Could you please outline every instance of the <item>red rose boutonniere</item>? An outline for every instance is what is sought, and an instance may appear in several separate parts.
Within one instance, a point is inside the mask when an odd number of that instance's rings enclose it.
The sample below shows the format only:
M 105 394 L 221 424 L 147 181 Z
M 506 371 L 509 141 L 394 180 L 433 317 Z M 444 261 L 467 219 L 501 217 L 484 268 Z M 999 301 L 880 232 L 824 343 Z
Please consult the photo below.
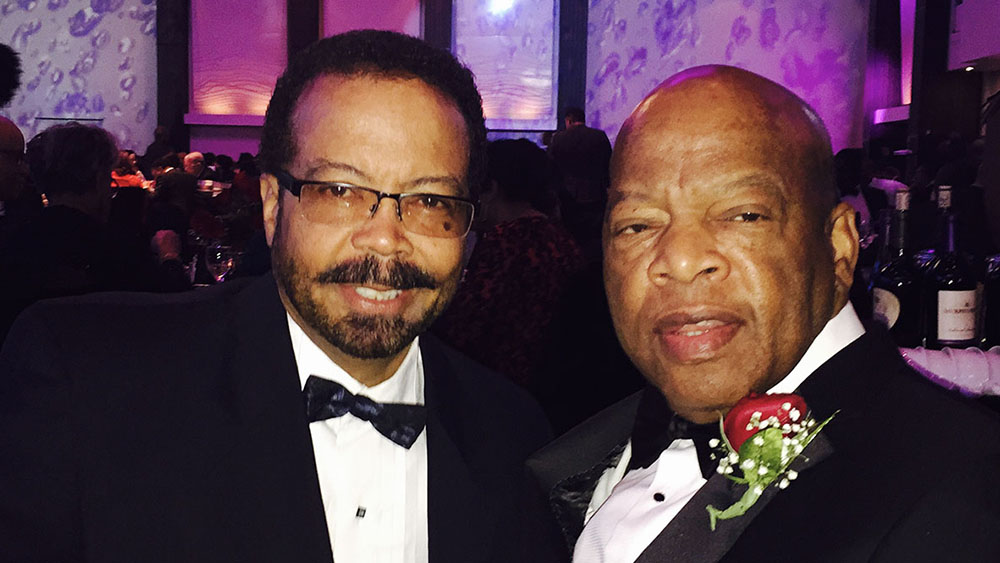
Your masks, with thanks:
M 718 472 L 737 483 L 746 485 L 747 489 L 741 498 L 728 508 L 720 510 L 709 504 L 710 526 L 714 532 L 718 520 L 742 516 L 760 497 L 768 486 L 776 482 L 780 490 L 797 478 L 797 472 L 788 469 L 791 463 L 818 434 L 836 413 L 820 423 L 810 416 L 802 397 L 792 394 L 776 394 L 764 395 L 752 393 L 735 404 L 724 418 L 720 417 L 721 442 L 713 439 L 709 444 L 720 449 Z

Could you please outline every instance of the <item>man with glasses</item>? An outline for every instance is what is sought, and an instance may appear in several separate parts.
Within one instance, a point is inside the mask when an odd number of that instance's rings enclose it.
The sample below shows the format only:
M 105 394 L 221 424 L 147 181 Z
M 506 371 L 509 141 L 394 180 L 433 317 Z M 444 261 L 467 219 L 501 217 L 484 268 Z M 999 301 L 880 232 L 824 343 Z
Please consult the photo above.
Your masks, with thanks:
M 454 294 L 484 164 L 485 126 L 472 75 L 449 54 L 395 33 L 362 31 L 324 39 L 297 55 L 277 84 L 266 117 L 261 146 L 263 219 L 272 254 L 273 275 L 249 282 L 234 281 L 171 300 L 119 295 L 43 304 L 20 318 L 0 357 L 0 482 L 17 484 L 0 502 L 0 545 L 18 560 L 230 561 L 520 561 L 519 493 L 523 459 L 548 438 L 543 415 L 526 394 L 423 334 Z

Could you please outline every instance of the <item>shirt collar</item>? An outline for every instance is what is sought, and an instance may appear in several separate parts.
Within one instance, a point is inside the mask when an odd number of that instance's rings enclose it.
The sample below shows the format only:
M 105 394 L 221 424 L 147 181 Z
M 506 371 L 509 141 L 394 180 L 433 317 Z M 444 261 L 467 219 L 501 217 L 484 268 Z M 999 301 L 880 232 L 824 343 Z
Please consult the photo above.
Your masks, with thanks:
M 840 351 L 866 332 L 852 305 L 848 302 L 833 318 L 829 320 L 807 349 L 799 361 L 789 374 L 770 389 L 767 393 L 793 393 L 814 371 Z
M 422 359 L 418 339 L 414 339 L 402 363 L 392 376 L 375 386 L 367 387 L 355 379 L 326 355 L 306 334 L 290 315 L 285 312 L 301 385 L 304 389 L 306 378 L 313 375 L 337 382 L 353 394 L 361 394 L 378 402 L 389 403 L 424 404 L 424 383 Z

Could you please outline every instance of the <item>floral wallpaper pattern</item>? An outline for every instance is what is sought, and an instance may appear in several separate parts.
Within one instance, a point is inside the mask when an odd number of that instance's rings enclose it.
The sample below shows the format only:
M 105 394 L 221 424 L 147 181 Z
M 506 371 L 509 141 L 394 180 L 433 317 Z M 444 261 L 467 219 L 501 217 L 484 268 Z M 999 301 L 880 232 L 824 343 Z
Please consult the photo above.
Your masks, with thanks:
M 16 122 L 27 139 L 53 124 L 76 119 L 94 121 L 115 135 L 121 148 L 132 148 L 142 153 L 151 141 L 156 122 L 156 0 L 0 0 L 0 40 L 21 54 L 22 84 L 10 105 L 0 112 Z
M 869 3 L 865 0 L 590 0 L 588 35 L 588 72 L 586 98 L 589 125 L 604 129 L 613 140 L 625 118 L 653 87 L 679 70 L 703 64 L 726 64 L 748 69 L 786 86 L 815 108 L 829 128 L 834 149 L 861 145 L 863 129 L 863 98 Z

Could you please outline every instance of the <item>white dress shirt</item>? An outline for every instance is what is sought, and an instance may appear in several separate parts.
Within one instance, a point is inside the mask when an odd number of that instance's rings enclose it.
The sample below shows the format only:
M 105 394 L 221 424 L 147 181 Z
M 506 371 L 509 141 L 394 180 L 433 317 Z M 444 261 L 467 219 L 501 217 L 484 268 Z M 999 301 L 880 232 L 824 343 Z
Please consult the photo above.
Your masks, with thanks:
M 683 439 L 673 442 L 650 467 L 626 471 L 631 455 L 631 442 L 627 443 L 619 464 L 606 470 L 599 480 L 585 515 L 585 526 L 576 544 L 573 557 L 574 563 L 633 563 L 706 482 L 702 475 L 693 440 Z M 821 331 L 789 374 L 770 389 L 767 393 L 792 393 L 819 367 L 838 352 L 866 332 L 849 302 Z
M 427 497 L 427 451 L 426 428 L 409 449 L 399 446 L 378 432 L 370 423 L 348 414 L 309 425 L 329 535 L 335 561 L 354 563 L 426 563 L 428 559 Z M 331 380 L 344 386 L 349 392 L 366 396 L 378 402 L 389 403 L 424 404 L 424 373 L 418 342 L 414 340 L 402 363 L 392 377 L 374 387 L 365 387 L 332 361 L 302 330 L 289 315 L 288 320 L 293 350 L 302 387 L 310 374 Z

